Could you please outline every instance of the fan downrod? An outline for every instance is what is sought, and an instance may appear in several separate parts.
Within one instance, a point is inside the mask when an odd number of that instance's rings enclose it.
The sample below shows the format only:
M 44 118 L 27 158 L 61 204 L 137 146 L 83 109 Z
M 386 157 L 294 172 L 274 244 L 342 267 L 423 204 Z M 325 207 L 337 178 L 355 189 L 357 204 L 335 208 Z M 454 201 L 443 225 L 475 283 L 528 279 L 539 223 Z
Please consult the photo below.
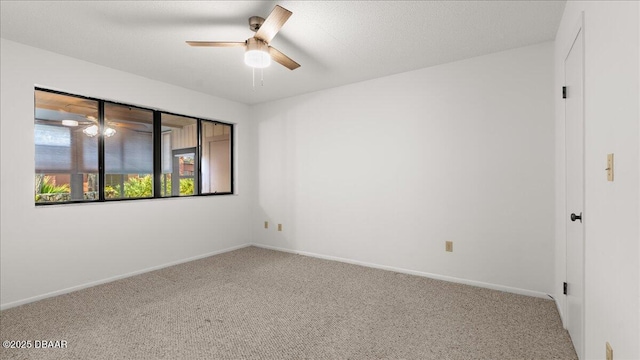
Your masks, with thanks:
M 257 32 L 260 28 L 264 22 L 265 20 L 264 18 L 257 16 L 253 16 L 249 18 L 249 24 L 250 28 L 253 32 Z

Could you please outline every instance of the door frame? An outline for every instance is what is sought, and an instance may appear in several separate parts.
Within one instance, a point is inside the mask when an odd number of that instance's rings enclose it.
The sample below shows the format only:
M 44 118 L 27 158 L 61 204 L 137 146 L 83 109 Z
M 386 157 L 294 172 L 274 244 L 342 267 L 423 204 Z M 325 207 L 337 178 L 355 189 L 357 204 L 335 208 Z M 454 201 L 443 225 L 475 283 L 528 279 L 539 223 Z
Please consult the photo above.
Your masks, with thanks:
M 199 185 L 197 180 L 199 171 L 199 162 L 197 158 L 197 154 L 196 147 L 192 147 L 190 148 L 172 149 L 172 180 L 172 192 L 171 196 L 175 196 L 180 196 L 180 179 L 182 178 L 179 174 L 179 170 L 176 163 L 176 159 L 179 155 L 188 154 L 194 154 L 194 175 L 192 176 L 194 180 L 194 195 L 198 194 Z M 176 195 L 173 194 L 177 193 Z
M 585 155 L 586 151 L 586 139 L 585 135 L 586 125 L 586 100 L 585 91 L 586 87 L 585 80 L 585 58 L 586 48 L 584 20 L 584 11 L 581 11 L 578 20 L 571 30 L 571 35 L 569 41 L 565 45 L 562 52 L 563 56 L 562 64 L 564 65 L 579 35 L 582 34 L 582 79 L 582 103 L 583 117 L 582 121 L 583 125 L 582 135 L 582 159 L 583 163 L 582 170 L 583 175 L 582 177 L 583 187 L 582 195 L 583 207 L 582 209 L 583 217 L 586 212 L 586 180 L 585 173 L 586 159 Z M 567 181 L 568 166 L 566 152 L 567 154 L 567 140 L 566 101 L 563 101 L 564 142 L 564 149 L 565 153 L 564 164 L 564 183 L 565 189 L 563 202 L 564 206 L 562 217 L 564 224 L 564 245 L 565 249 L 564 268 L 564 279 L 567 280 L 567 267 L 569 254 L 567 250 L 568 243 L 567 228 L 566 224 L 569 214 L 566 186 L 568 186 Z M 582 295 L 581 330 L 581 348 L 578 352 L 584 357 L 585 343 L 586 285 L 586 233 L 587 225 L 583 218 L 583 229 L 582 238 L 583 244 L 582 263 L 582 285 L 583 291 Z M 567 330 L 568 302 L 565 294 L 563 308 L 564 316 L 562 317 L 563 327 Z M 565 86 L 566 72 L 563 65 L 562 78 L 563 87 Z

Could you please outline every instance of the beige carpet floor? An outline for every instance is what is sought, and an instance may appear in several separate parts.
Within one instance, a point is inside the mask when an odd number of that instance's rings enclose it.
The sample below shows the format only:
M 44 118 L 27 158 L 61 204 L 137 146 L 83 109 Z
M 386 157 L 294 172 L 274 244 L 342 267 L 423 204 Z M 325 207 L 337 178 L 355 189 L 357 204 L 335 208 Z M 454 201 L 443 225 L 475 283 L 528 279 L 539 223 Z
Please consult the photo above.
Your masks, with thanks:
M 0 349 L 0 359 L 440 359 L 577 359 L 568 335 L 563 328 L 553 301 L 330 261 L 252 247 L 242 249 L 179 265 L 9 309 L 0 312 L 0 340 L 66 340 L 67 349 Z

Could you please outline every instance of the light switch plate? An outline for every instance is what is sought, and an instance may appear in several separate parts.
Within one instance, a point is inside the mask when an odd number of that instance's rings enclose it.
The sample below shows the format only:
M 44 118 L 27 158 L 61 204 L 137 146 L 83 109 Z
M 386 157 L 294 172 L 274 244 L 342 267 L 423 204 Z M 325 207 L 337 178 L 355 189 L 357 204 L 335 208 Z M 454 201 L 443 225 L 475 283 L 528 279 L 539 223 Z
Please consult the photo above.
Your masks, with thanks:
M 267 229 L 268 229 L 269 225 L 268 221 L 265 221 L 264 224 L 264 228 Z
M 277 226 L 278 231 L 282 231 L 282 224 L 278 224 L 278 228 Z
M 609 181 L 613 181 L 614 179 L 614 154 L 612 153 L 607 155 L 607 168 L 606 166 L 607 174 L 607 180 Z

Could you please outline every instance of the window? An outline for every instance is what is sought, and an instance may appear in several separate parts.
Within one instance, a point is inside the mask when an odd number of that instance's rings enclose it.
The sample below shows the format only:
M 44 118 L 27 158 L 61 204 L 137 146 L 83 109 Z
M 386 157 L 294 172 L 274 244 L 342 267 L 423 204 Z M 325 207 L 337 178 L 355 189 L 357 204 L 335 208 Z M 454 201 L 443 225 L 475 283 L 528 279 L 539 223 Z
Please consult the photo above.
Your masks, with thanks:
M 232 191 L 231 186 L 231 129 L 230 125 L 206 121 L 202 121 L 201 139 L 202 153 L 201 159 L 202 177 L 202 193 L 229 193 Z
M 34 131 L 35 155 L 35 204 L 53 204 L 77 202 L 88 202 L 233 193 L 233 175 L 232 156 L 233 127 L 229 124 L 179 115 L 148 109 L 40 89 L 35 89 L 35 124 Z
M 153 197 L 153 111 L 109 103 L 104 104 L 104 154 L 105 184 L 104 193 L 106 199 L 141 198 Z
M 74 201 L 94 201 L 98 199 L 98 154 L 96 150 L 98 145 L 98 138 L 86 136 L 86 128 L 97 127 L 98 111 L 98 102 L 81 98 L 41 91 L 35 91 L 35 122 L 34 131 L 35 153 L 35 203 L 54 203 Z
M 162 116 L 162 150 L 161 154 L 162 164 L 161 196 L 188 196 L 197 194 L 197 158 L 196 154 L 197 142 L 197 129 L 198 121 L 192 118 L 163 113 Z

